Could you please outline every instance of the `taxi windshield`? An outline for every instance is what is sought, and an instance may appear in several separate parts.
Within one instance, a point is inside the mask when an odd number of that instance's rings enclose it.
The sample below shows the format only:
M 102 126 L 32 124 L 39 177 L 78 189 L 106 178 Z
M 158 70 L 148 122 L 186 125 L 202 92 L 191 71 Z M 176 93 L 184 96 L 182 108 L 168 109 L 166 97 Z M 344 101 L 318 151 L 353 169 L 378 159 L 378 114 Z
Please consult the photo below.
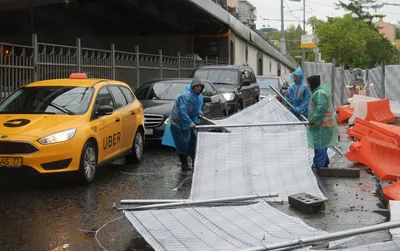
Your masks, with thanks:
M 0 104 L 0 114 L 54 114 L 77 115 L 85 114 L 87 111 L 93 95 L 93 89 L 86 87 L 62 86 L 41 86 L 39 87 L 25 87 L 20 89 L 11 95 Z

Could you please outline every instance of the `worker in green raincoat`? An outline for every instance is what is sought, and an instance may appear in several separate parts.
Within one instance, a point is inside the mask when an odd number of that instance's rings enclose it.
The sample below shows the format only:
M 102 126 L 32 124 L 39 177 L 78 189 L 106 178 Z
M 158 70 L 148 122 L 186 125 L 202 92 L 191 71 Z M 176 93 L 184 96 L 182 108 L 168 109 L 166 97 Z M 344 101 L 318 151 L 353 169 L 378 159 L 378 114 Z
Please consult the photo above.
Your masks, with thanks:
M 334 112 L 331 93 L 328 84 L 321 84 L 320 75 L 315 75 L 307 78 L 308 85 L 312 93 L 309 108 L 309 124 L 307 129 L 308 135 L 308 141 L 309 147 L 314 149 L 314 154 L 315 154 L 312 168 L 316 169 L 328 166 L 330 162 L 328 157 L 327 148 L 338 145 L 338 131 L 335 112 Z

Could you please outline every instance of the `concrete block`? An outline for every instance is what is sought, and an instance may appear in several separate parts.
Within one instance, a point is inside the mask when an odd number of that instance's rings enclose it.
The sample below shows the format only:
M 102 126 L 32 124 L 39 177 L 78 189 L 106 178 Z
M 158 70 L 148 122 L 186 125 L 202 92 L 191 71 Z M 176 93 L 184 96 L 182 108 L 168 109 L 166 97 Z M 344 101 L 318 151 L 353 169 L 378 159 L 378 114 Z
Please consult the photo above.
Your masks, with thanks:
M 389 202 L 390 220 L 391 221 L 400 221 L 400 201 L 398 201 L 390 200 Z M 400 240 L 400 228 L 396 228 L 394 229 L 390 229 L 389 231 L 392 236 L 392 239 L 395 240 Z
M 288 201 L 290 205 L 299 210 L 308 213 L 315 213 L 326 210 L 325 209 L 325 200 L 324 200 L 312 195 L 304 193 L 300 193 L 292 195 L 288 196 Z
M 360 177 L 360 169 L 358 168 L 321 168 L 317 170 L 317 172 L 320 176 L 335 177 Z

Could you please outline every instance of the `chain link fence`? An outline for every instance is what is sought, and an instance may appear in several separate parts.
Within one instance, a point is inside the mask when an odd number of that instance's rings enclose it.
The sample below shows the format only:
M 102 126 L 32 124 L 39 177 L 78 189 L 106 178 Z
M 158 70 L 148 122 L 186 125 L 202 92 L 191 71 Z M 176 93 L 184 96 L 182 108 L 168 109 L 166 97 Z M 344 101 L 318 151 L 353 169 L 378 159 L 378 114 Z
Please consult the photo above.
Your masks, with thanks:
M 31 46 L 2 43 L 0 41 L 0 91 L 1 95 L 0 99 L 4 98 L 17 89 L 24 85 L 34 81 L 58 78 L 67 78 L 73 72 L 83 72 L 87 73 L 88 77 L 97 78 L 113 79 L 122 81 L 128 83 L 131 87 L 136 88 L 142 83 L 154 78 L 160 78 L 189 77 L 194 69 L 198 68 L 205 65 L 224 65 L 228 62 L 220 62 L 217 57 L 216 60 L 199 60 L 189 57 L 182 57 L 179 52 L 176 56 L 170 56 L 164 55 L 161 49 L 158 54 L 148 54 L 140 52 L 139 48 L 137 45 L 134 52 L 117 51 L 112 43 L 109 50 L 105 50 L 81 47 L 81 39 L 76 39 L 76 45 L 72 46 L 42 43 L 37 41 L 37 36 L 33 34 Z

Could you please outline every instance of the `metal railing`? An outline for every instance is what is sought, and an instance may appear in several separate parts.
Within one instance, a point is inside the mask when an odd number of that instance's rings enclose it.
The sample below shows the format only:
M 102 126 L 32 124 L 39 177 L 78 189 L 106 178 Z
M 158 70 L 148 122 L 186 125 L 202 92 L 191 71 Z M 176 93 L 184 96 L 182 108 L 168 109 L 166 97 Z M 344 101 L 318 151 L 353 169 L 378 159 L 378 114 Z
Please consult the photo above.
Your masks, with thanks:
M 148 54 L 140 52 L 139 46 L 135 46 L 135 52 L 128 52 L 116 50 L 114 44 L 111 45 L 109 50 L 105 50 L 82 47 L 80 38 L 76 39 L 76 45 L 72 46 L 44 43 L 38 42 L 36 33 L 32 37 L 32 46 L 0 43 L 0 99 L 2 99 L 18 88 L 33 81 L 58 78 L 66 78 L 73 72 L 83 72 L 87 73 L 89 77 L 112 79 L 119 80 L 127 83 L 132 87 L 136 88 L 148 80 L 154 78 L 160 78 L 189 77 L 192 71 L 197 68 L 206 65 L 224 65 L 228 63 L 217 60 L 210 60 L 206 57 L 204 61 L 189 57 L 182 57 L 179 52 L 176 56 L 163 55 L 162 49 L 158 54 Z

